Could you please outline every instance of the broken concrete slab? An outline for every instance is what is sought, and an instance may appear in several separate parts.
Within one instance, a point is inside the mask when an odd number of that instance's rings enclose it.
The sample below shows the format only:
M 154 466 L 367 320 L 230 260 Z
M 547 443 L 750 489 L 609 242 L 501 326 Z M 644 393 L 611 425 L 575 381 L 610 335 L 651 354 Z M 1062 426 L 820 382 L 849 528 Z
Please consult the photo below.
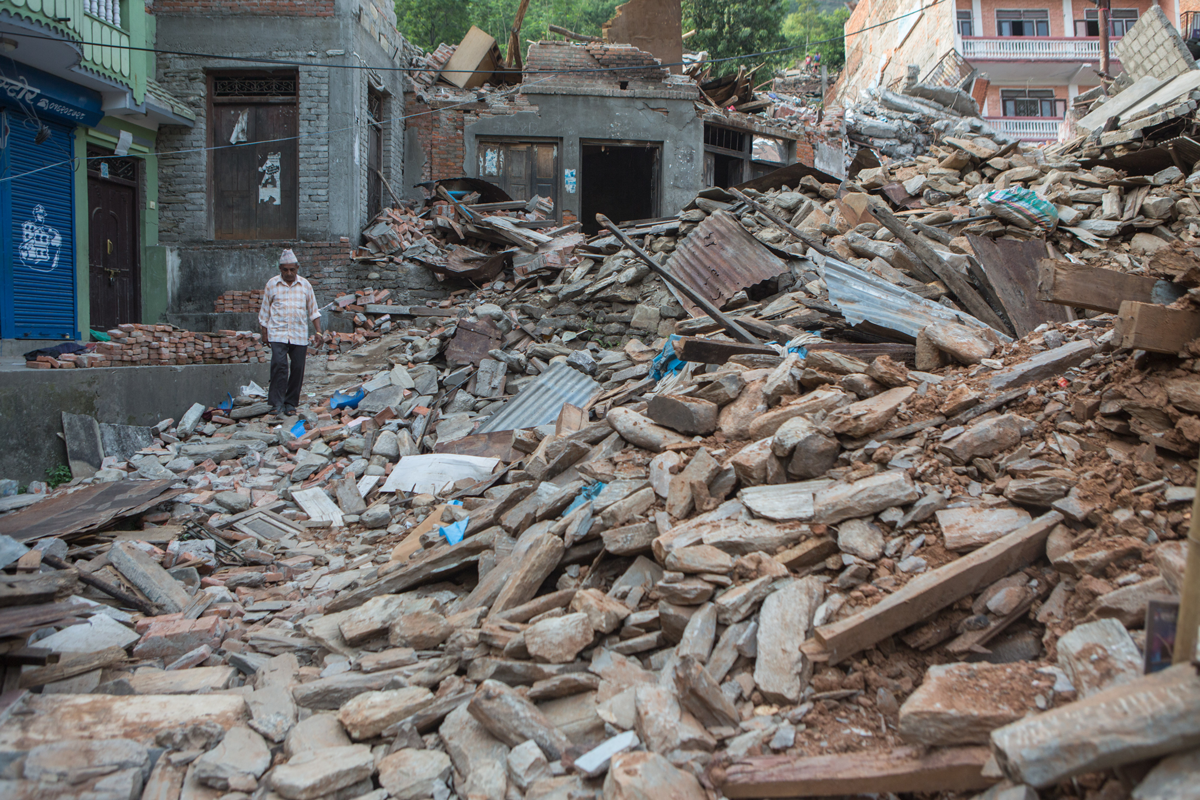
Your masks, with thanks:
M 815 577 L 788 581 L 764 600 L 759 617 L 759 631 L 754 676 L 755 683 L 768 701 L 779 703 L 798 703 L 811 673 L 811 664 L 800 650 L 800 645 L 809 637 L 815 612 L 824 597 L 824 587 Z
M 976 549 L 1028 524 L 1032 518 L 1026 510 L 1010 506 L 973 507 L 938 510 L 934 513 L 943 532 L 946 549 L 958 552 Z
M 363 744 L 302 752 L 292 757 L 287 763 L 274 768 L 270 775 L 271 788 L 287 800 L 315 800 L 329 795 L 371 777 L 375 770 L 375 762 L 370 748 Z
M 1143 660 L 1132 638 L 1122 624 L 1111 618 L 1077 626 L 1059 638 L 1057 643 L 1058 663 L 1070 679 L 1080 697 L 1088 697 L 1110 687 L 1135 681 L 1142 673 Z
M 154 603 L 159 606 L 167 613 L 178 613 L 188 604 L 191 598 L 186 589 L 144 551 L 131 542 L 115 542 L 109 551 L 108 558 L 115 568 Z
M 950 746 L 987 743 L 992 731 L 1038 711 L 1036 699 L 1040 694 L 1044 703 L 1048 702 L 1054 682 L 1053 678 L 1037 672 L 1034 664 L 954 663 L 930 666 L 921 685 L 899 709 L 899 732 L 904 741 L 927 746 Z

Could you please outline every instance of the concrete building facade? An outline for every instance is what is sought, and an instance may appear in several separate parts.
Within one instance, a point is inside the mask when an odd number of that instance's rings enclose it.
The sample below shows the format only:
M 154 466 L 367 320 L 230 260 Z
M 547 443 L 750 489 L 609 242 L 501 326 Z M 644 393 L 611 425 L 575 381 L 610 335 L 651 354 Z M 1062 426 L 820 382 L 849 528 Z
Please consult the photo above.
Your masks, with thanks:
M 816 131 L 801 124 L 720 109 L 704 104 L 696 83 L 689 77 L 672 74 L 653 56 L 629 45 L 543 41 L 529 45 L 522 83 L 474 94 L 436 83 L 437 72 L 454 50 L 445 46 L 428 57 L 429 71 L 418 78 L 405 104 L 409 119 L 406 161 L 408 195 L 416 200 L 425 196 L 421 183 L 466 176 L 497 184 L 516 200 L 539 195 L 553 200 L 557 216 L 564 224 L 579 220 L 586 232 L 596 231 L 595 213 L 600 212 L 619 222 L 677 214 L 705 186 L 730 186 L 797 161 L 813 165 Z
M 192 114 L 155 80 L 155 19 L 142 0 L 0 0 L 0 207 L 5 235 L 0 242 L 0 351 L 7 356 L 64 340 L 88 339 L 88 330 L 156 319 L 165 307 L 165 267 L 157 256 L 159 166 L 156 155 L 159 126 L 168 124 L 185 131 L 193 122 Z
M 950 84 L 975 75 L 969 87 L 989 124 L 1001 133 L 1031 141 L 1054 141 L 1074 97 L 1099 83 L 1100 45 L 1097 8 L 1090 0 L 966 0 L 930 5 L 920 0 L 861 0 L 845 25 L 847 66 L 829 96 L 835 103 L 852 104 L 869 87 L 895 88 L 902 83 L 908 64 L 920 65 L 922 80 Z M 1115 45 L 1151 7 L 1159 7 L 1176 29 L 1180 26 L 1180 6 L 1176 0 L 1112 0 L 1110 24 L 1110 75 L 1122 70 Z
M 335 292 L 367 285 L 431 290 L 427 274 L 371 276 L 348 258 L 365 224 L 392 201 L 404 178 L 403 99 L 409 82 L 403 69 L 415 53 L 396 30 L 394 8 L 382 0 L 329 0 L 230 3 L 219 0 L 155 0 L 161 49 L 184 52 L 204 51 L 206 55 L 163 55 L 159 61 L 159 80 L 197 115 L 194 128 L 164 128 L 160 144 L 163 177 L 159 192 L 162 249 L 167 272 L 168 318 L 192 329 L 204 330 L 215 299 L 225 292 L 260 289 L 276 267 L 281 248 L 294 249 L 322 304 L 330 301 Z

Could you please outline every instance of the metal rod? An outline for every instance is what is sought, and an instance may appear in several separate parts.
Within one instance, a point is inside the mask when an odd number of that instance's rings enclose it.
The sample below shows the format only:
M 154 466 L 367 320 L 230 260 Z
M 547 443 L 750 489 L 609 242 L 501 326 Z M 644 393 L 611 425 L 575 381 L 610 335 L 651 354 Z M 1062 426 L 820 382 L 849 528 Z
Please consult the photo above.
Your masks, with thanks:
M 635 253 L 650 269 L 661 277 L 668 283 L 680 291 L 737 339 L 747 344 L 762 344 L 759 340 L 731 318 L 724 314 L 710 301 L 697 292 L 694 288 L 681 281 L 654 260 L 603 214 L 597 213 L 596 218 L 599 223 L 614 234 L 619 241 Z
M 828 258 L 840 258 L 837 254 L 825 247 L 819 242 L 816 234 L 807 234 L 803 231 L 794 227 L 764 206 L 738 189 L 732 187 L 730 191 L 740 200 L 797 239 Z
M 156 616 L 160 613 L 158 608 L 154 605 L 130 594 L 108 582 L 90 573 L 80 570 L 63 560 L 47 553 L 43 553 L 42 562 L 57 569 L 75 571 L 81 581 L 120 601 L 125 604 L 140 611 L 147 616 Z

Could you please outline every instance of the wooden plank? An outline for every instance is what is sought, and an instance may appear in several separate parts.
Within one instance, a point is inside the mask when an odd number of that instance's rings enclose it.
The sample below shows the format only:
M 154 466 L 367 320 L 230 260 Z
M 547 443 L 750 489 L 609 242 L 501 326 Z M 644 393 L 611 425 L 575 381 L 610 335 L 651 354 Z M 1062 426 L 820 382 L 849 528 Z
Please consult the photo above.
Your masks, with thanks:
M 492 548 L 494 541 L 492 534 L 483 533 L 466 538 L 456 546 L 438 546 L 417 560 L 404 564 L 364 587 L 338 595 L 327 605 L 326 614 L 357 607 L 373 597 L 384 594 L 394 594 L 440 579 L 478 561 L 481 553 Z
M 1037 299 L 1038 264 L 1047 256 L 1045 241 L 1041 239 L 1020 240 L 1014 239 L 995 239 L 969 234 L 968 239 L 988 280 L 991 284 L 1018 337 L 1024 336 L 1045 322 L 1057 323 L 1070 321 L 1070 312 L 1060 305 Z
M 310 519 L 317 521 L 330 521 L 336 528 L 343 525 L 342 513 L 324 490 L 318 487 L 292 492 L 292 499 L 301 506 Z
M 996 581 L 1027 565 L 1044 553 L 1045 541 L 1051 529 L 1064 518 L 1057 512 L 1050 512 L 1035 519 L 1028 525 L 951 563 L 916 577 L 901 589 L 870 608 L 845 619 L 817 628 L 812 639 L 801 648 L 814 659 L 837 663 L 912 625 L 930 618 L 938 611 L 980 588 Z
M 1001 332 L 1006 332 L 1006 326 L 963 275 L 943 260 L 939 254 L 900 220 L 879 200 L 873 199 L 869 208 L 875 217 L 903 244 L 909 248 L 950 290 L 972 315 L 982 322 Z
M 1123 301 L 1146 303 L 1170 304 L 1186 293 L 1186 288 L 1172 282 L 1105 269 L 1092 268 L 1066 261 L 1044 259 L 1038 263 L 1038 299 L 1051 303 L 1106 312 L 1118 312 Z
M 713 364 L 725 364 L 731 356 L 744 354 L 779 355 L 774 348 L 737 342 L 689 337 L 683 337 L 675 343 L 676 356 L 685 361 Z
M 19 688 L 29 688 L 41 686 L 74 677 L 98 669 L 102 669 L 122 662 L 127 658 L 123 647 L 114 646 L 94 653 L 64 654 L 57 663 L 22 672 L 19 679 Z
M 913 747 L 903 747 L 893 750 L 795 758 L 784 755 L 752 757 L 735 762 L 714 776 L 724 795 L 735 800 L 739 798 L 805 797 L 922 792 L 936 793 L 980 790 L 989 787 L 994 781 L 983 776 L 982 771 L 991 754 L 986 747 L 947 748 L 930 750 Z
M 804 347 L 810 352 L 816 352 L 821 351 L 856 357 L 869 363 L 877 357 L 885 355 L 897 362 L 915 366 L 915 346 L 904 344 L 878 343 L 855 343 L 827 342 L 823 341 L 808 344 Z
M 1138 349 L 1151 352 L 1175 354 L 1180 352 L 1188 342 L 1200 337 L 1200 313 L 1133 301 L 1123 301 L 1120 306 L 1119 313 L 1114 325 L 1118 346 L 1127 349 Z
M 25 696 L 16 710 L 0 727 L 0 750 L 29 750 L 40 745 L 62 741 L 65 733 L 81 739 L 104 740 L 127 738 L 151 745 L 159 732 L 170 728 L 211 723 L 225 730 L 246 722 L 248 715 L 245 699 L 239 695 L 160 695 L 128 696 L 85 694 L 30 694 Z
M 0 576 L 0 607 L 25 606 L 52 602 L 58 597 L 67 597 L 72 593 L 77 583 L 77 577 L 74 573 L 60 572 L 50 572 L 31 575 L 10 575 Z

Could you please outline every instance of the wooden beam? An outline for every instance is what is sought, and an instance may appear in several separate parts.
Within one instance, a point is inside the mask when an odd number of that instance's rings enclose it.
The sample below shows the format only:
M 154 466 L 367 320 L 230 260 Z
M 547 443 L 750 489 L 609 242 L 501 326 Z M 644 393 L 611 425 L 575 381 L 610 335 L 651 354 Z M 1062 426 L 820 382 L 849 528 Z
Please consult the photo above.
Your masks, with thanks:
M 677 357 L 685 361 L 713 364 L 725 364 L 733 355 L 753 354 L 777 356 L 778 352 L 773 348 L 762 345 L 754 345 L 737 342 L 688 337 L 677 340 L 675 350 Z
M 991 755 L 987 747 L 965 747 L 928 750 L 914 747 L 902 747 L 893 750 L 795 758 L 783 755 L 746 758 L 733 763 L 713 776 L 725 796 L 735 799 L 742 798 L 807 797 L 922 792 L 968 792 L 987 788 L 995 782 L 982 776 L 982 770 Z
M 117 664 L 125 660 L 126 654 L 124 649 L 116 645 L 94 653 L 74 654 L 64 655 L 57 663 L 23 672 L 19 678 L 19 687 L 24 689 L 53 683 Z
M 1131 301 L 1123 301 L 1120 306 L 1119 313 L 1114 325 L 1118 346 L 1127 349 L 1137 349 L 1159 353 L 1179 353 L 1188 342 L 1200 337 L 1200 313 L 1188 310 L 1172 309 L 1161 305 Z
M 50 572 L 31 575 L 7 575 L 0 577 L 0 607 L 35 605 L 52 602 L 59 597 L 64 598 L 71 595 L 79 579 L 74 573 L 62 572 Z
M 890 211 L 882 201 L 873 198 L 869 210 L 900 242 L 906 246 L 938 277 L 966 308 L 968 312 L 982 322 L 1007 335 L 1007 328 L 999 317 L 970 284 L 965 277 L 949 264 L 931 247 Z
M 1044 553 L 1045 542 L 1051 529 L 1064 519 L 1058 512 L 1049 512 L 1021 528 L 988 545 L 944 566 L 918 576 L 899 590 L 875 605 L 848 618 L 817 628 L 812 639 L 801 647 L 813 660 L 827 660 L 833 664 L 870 647 L 889 636 L 930 618 L 939 610 L 1027 565 Z
M 1092 268 L 1066 261 L 1043 259 L 1038 263 L 1038 299 L 1055 304 L 1106 312 L 1118 312 L 1123 301 L 1169 305 L 1186 293 L 1186 288 L 1168 281 L 1123 273 L 1115 270 Z

